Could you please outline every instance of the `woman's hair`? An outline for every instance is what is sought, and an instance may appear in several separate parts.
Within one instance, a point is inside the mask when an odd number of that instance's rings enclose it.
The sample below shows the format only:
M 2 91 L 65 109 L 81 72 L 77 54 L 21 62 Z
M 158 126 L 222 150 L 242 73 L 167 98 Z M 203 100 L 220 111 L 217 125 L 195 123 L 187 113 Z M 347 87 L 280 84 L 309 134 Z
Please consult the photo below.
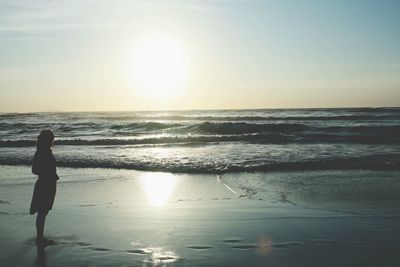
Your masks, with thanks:
M 51 145 L 52 146 L 54 138 L 54 136 L 53 132 L 49 129 L 45 129 L 41 131 L 37 139 L 37 150 L 45 150 L 50 149 Z

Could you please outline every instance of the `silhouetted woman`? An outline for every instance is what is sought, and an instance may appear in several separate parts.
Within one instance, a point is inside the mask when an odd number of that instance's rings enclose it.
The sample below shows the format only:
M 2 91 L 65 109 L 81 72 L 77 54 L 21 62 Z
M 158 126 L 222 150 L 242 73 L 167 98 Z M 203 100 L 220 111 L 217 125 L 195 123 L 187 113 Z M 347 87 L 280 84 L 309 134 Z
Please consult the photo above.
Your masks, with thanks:
M 33 160 L 32 172 L 38 176 L 38 179 L 35 184 L 30 210 L 30 214 L 38 213 L 36 221 L 37 235 L 37 243 L 38 247 L 45 247 L 50 244 L 50 240 L 44 238 L 44 229 L 45 221 L 48 211 L 52 209 L 53 204 L 56 192 L 56 183 L 59 178 L 56 171 L 56 161 L 52 153 L 51 146 L 53 145 L 54 135 L 51 130 L 42 130 L 37 139 L 37 148 Z

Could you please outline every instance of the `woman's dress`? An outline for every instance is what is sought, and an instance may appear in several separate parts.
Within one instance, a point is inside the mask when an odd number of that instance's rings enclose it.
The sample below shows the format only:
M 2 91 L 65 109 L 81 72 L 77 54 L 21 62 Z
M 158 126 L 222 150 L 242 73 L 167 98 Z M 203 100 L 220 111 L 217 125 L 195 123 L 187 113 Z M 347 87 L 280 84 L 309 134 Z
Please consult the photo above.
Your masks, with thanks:
M 52 209 L 56 192 L 56 183 L 59 178 L 56 171 L 56 161 L 53 155 L 50 149 L 46 151 L 38 151 L 36 152 L 33 160 L 32 171 L 34 174 L 38 175 L 38 179 L 35 184 L 33 195 L 30 208 L 30 214 L 33 214 L 37 212 L 47 212 Z

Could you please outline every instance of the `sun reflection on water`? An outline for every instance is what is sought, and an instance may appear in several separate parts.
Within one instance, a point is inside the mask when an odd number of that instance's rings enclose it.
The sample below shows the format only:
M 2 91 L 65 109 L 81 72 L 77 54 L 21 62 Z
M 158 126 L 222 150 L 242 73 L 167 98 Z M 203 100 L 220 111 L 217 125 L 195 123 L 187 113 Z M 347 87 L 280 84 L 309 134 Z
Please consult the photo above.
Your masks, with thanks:
M 167 173 L 145 173 L 140 178 L 140 183 L 146 195 L 151 206 L 158 207 L 165 206 L 172 194 L 174 189 L 177 182 L 177 178 L 171 174 Z

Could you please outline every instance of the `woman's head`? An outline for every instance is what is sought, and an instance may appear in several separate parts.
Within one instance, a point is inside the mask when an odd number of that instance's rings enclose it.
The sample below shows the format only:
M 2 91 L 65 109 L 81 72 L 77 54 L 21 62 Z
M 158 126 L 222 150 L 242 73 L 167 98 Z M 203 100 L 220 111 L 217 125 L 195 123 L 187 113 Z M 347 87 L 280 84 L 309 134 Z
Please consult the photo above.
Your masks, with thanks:
M 53 132 L 49 129 L 45 129 L 40 132 L 40 133 L 37 140 L 37 149 L 39 150 L 43 150 L 50 149 L 51 145 L 52 146 L 54 138 L 54 136 Z

